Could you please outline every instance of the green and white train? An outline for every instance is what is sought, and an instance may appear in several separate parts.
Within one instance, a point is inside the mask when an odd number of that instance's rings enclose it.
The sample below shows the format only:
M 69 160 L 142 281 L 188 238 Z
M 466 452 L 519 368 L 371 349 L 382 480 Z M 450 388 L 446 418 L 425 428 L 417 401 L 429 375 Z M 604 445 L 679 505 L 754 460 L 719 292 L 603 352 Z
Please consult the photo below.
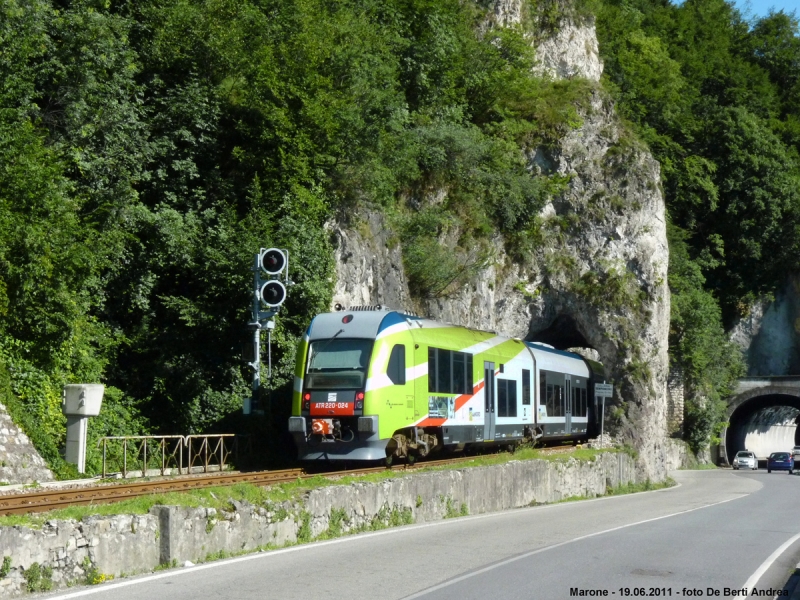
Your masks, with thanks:
M 573 353 L 556 350 L 550 346 L 426 319 L 379 307 L 361 307 L 315 316 L 298 348 L 292 411 L 288 426 L 295 441 L 300 459 L 361 460 L 365 461 L 423 457 L 436 450 L 491 445 L 513 445 L 527 439 L 558 440 L 582 440 L 595 433 L 594 381 L 603 379 L 602 366 Z

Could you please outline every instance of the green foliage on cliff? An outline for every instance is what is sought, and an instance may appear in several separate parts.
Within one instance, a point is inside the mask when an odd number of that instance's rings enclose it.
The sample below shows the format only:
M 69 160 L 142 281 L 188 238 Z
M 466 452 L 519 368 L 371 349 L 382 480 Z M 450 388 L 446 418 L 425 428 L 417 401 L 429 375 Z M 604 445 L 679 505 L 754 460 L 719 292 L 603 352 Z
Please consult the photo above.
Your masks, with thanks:
M 793 134 L 800 115 L 800 104 L 794 101 L 800 87 L 800 33 L 797 18 L 779 12 L 749 23 L 724 0 L 689 0 L 679 6 L 647 0 L 604 0 L 598 19 L 598 30 L 608 83 L 619 99 L 619 110 L 635 123 L 661 163 L 669 212 L 673 224 L 684 231 L 690 259 L 697 263 L 706 279 L 704 286 L 719 299 L 725 322 L 730 323 L 757 296 L 774 291 L 797 262 L 800 246 L 800 138 Z
M 687 407 L 686 435 L 694 450 L 701 448 L 718 431 L 725 412 L 720 399 L 731 392 L 735 378 L 743 373 L 742 359 L 736 347 L 727 341 L 723 327 L 746 313 L 754 299 L 773 293 L 797 265 L 800 254 L 800 39 L 797 16 L 778 12 L 749 22 L 725 0 L 688 0 L 680 5 L 649 0 L 602 0 L 597 12 L 598 37 L 605 64 L 605 82 L 619 100 L 619 111 L 633 122 L 660 162 L 670 221 L 670 286 L 672 294 L 670 349 L 672 363 L 682 369 L 692 398 Z

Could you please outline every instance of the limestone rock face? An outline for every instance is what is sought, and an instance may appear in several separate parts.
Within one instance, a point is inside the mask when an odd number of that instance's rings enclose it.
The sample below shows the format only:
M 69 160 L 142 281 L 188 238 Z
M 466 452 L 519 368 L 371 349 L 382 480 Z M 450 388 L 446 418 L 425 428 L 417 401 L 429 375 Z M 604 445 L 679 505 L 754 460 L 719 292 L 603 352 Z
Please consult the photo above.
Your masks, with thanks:
M 356 224 L 331 224 L 336 250 L 337 279 L 333 301 L 342 305 L 379 304 L 408 309 L 441 320 L 475 328 L 495 330 L 529 340 L 545 341 L 560 348 L 589 347 L 597 352 L 615 386 L 614 407 L 606 407 L 607 425 L 639 451 L 639 476 L 661 479 L 665 476 L 668 452 L 666 435 L 669 307 L 667 280 L 668 253 L 664 202 L 660 188 L 660 167 L 646 148 L 639 146 L 623 128 L 609 100 L 596 91 L 583 115 L 582 125 L 570 131 L 554 147 L 529 149 L 528 158 L 532 174 L 558 174 L 568 181 L 563 192 L 541 211 L 540 244 L 523 259 L 512 259 L 499 235 L 490 241 L 495 261 L 470 283 L 436 298 L 413 298 L 403 266 L 402 250 L 391 234 L 389 222 L 378 212 L 366 211 Z M 550 41 L 545 62 L 553 77 L 569 76 L 567 72 L 597 79 L 602 68 L 596 57 L 597 44 L 593 27 L 588 25 Z M 574 51 L 577 40 L 593 40 L 590 44 L 578 43 L 586 51 L 580 60 Z M 454 245 L 455 235 L 438 240 L 445 245 Z M 510 0 L 502 15 L 515 14 Z
M 540 73 L 547 73 L 559 79 L 578 77 L 594 81 L 599 81 L 603 71 L 603 65 L 600 57 L 594 22 L 582 25 L 566 20 L 559 29 L 543 39 L 536 46 L 536 56 L 538 63 L 534 70 Z
M 0 403 L 0 483 L 7 484 L 24 484 L 36 481 L 41 482 L 53 480 L 53 475 L 26 435 L 14 424 L 4 406 Z
M 593 18 L 578 16 L 568 1 L 557 1 L 560 17 L 555 24 L 544 24 L 542 18 L 535 15 L 531 15 L 539 30 L 535 44 L 537 63 L 533 70 L 539 74 L 546 74 L 558 79 L 578 77 L 598 82 L 603 72 L 603 65 L 600 58 L 595 26 Z M 495 0 L 490 21 L 490 26 L 513 26 L 521 23 L 524 13 L 523 0 Z
M 740 346 L 745 354 L 749 376 L 792 375 L 800 374 L 800 275 L 794 274 L 788 277 L 786 283 L 772 301 L 764 300 L 753 305 L 748 315 L 738 320 L 731 332 L 731 339 Z

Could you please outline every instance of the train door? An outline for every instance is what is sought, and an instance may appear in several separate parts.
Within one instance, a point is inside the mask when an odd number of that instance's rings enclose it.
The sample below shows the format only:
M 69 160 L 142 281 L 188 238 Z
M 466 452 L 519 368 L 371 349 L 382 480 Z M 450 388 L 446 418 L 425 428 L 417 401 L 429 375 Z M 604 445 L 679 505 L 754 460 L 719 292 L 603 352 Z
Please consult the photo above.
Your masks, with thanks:
M 564 399 L 564 405 L 565 427 L 564 434 L 570 434 L 571 432 L 573 402 L 571 381 L 568 375 L 565 383 L 566 387 Z
M 484 395 L 485 399 L 484 438 L 485 441 L 490 441 L 495 439 L 495 435 L 496 403 L 495 399 L 496 395 L 495 388 L 495 367 L 494 363 L 484 361 Z

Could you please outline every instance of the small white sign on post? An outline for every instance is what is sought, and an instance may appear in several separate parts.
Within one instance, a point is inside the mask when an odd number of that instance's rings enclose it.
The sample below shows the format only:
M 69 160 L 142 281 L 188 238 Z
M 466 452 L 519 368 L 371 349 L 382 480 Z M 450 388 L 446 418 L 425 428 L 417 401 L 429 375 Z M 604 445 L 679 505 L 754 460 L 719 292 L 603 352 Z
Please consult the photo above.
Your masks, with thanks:
M 595 398 L 602 398 L 601 417 L 600 421 L 601 429 L 600 437 L 602 441 L 604 430 L 604 417 L 605 399 L 613 397 L 613 384 L 599 383 L 595 383 L 594 388 Z
M 595 396 L 598 397 L 609 398 L 613 396 L 613 384 L 597 383 L 596 382 L 595 386 Z

